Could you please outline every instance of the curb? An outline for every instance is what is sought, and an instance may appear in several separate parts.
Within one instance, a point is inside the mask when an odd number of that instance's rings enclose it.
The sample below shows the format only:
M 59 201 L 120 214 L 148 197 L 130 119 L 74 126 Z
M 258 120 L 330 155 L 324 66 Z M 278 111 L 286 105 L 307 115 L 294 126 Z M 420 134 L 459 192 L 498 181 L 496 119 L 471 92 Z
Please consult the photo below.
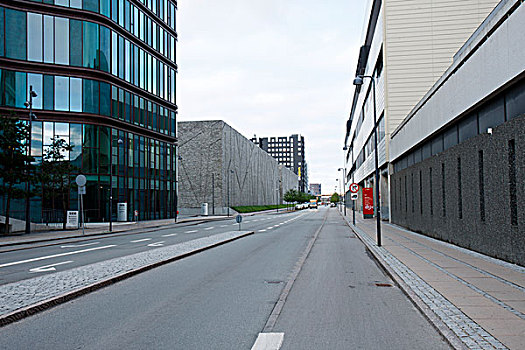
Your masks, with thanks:
M 248 231 L 243 234 L 233 238 L 229 239 L 201 248 L 185 253 L 148 265 L 132 270 L 92 284 L 84 287 L 79 288 L 33 305 L 25 307 L 5 315 L 0 316 L 0 328 L 40 312 L 87 294 L 139 274 L 155 268 L 202 252 L 231 242 L 256 233 L 253 231 Z
M 385 272 L 396 284 L 400 289 L 431 324 L 440 334 L 450 346 L 457 350 L 468 350 L 468 347 L 453 332 L 412 290 L 393 270 L 374 250 L 370 248 L 369 244 L 361 237 L 362 233 L 360 229 L 351 224 L 349 220 L 338 210 L 345 222 L 365 246 L 368 252 L 370 252 L 379 265 Z
M 61 240 L 70 239 L 94 237 L 98 237 L 93 239 L 97 239 L 101 236 L 110 237 L 117 237 L 128 234 L 132 231 L 137 230 L 144 229 L 143 231 L 134 233 L 140 233 L 149 232 L 149 229 L 170 228 L 178 224 L 188 224 L 184 226 L 190 226 L 206 222 L 226 220 L 230 218 L 224 217 L 226 218 L 207 219 L 203 219 L 188 221 L 180 221 L 176 223 L 170 223 L 168 224 L 151 226 L 130 228 L 111 232 L 106 231 L 102 232 L 88 233 L 84 235 L 80 234 L 78 235 L 47 238 L 23 241 L 17 241 L 4 243 L 0 243 L 0 249 L 6 247 L 29 244 L 49 242 Z M 33 248 L 32 246 L 27 248 L 23 248 L 1 251 L 4 252 Z M 52 243 L 50 244 L 42 245 L 42 247 L 53 245 L 56 245 Z M 86 240 L 92 240 L 90 239 L 83 239 Z

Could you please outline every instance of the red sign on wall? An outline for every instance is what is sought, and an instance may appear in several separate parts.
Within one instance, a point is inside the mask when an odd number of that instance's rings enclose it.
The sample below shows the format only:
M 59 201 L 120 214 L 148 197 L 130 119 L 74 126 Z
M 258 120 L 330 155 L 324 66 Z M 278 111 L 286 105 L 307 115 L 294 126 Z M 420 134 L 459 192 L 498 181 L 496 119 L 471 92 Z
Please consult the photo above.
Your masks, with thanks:
M 362 189 L 363 193 L 363 212 L 364 218 L 372 218 L 374 214 L 374 209 L 373 192 L 373 188 L 364 188 Z

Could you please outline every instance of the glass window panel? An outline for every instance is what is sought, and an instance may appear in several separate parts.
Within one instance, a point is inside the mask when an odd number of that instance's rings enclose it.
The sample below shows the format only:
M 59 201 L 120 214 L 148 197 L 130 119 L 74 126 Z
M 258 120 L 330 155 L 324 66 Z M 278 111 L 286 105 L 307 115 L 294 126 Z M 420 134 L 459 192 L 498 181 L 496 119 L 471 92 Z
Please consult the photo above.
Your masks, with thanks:
M 450 128 L 444 132 L 444 148 L 445 150 L 450 148 L 454 146 L 458 143 L 458 133 L 457 126 L 455 125 Z
M 118 118 L 118 107 L 119 109 L 118 100 L 118 91 L 117 87 L 113 86 L 111 87 L 112 93 L 111 91 L 112 109 L 112 117 L 117 118 Z
M 118 4 L 117 0 L 112 0 L 111 3 L 111 18 L 113 21 L 118 23 Z
M 33 121 L 31 130 L 32 134 L 31 155 L 34 156 L 42 156 L 42 147 L 43 127 L 42 122 L 37 122 Z
M 4 40 L 4 31 L 5 27 L 4 20 L 4 8 L 2 7 L 0 7 L 0 57 L 3 57 L 5 53 Z M 1 95 L 0 98 L 1 100 Z
M 125 120 L 128 122 L 130 122 L 131 108 L 131 95 L 130 93 L 126 91 L 125 94 Z
M 2 84 L 4 87 L 4 104 L 7 106 L 13 107 L 15 106 L 17 86 L 16 85 L 16 73 L 13 71 L 3 70 L 3 79 Z
M 118 0 L 119 2 L 119 18 L 118 22 L 121 27 L 124 27 L 124 0 Z M 115 1 L 117 0 L 113 0 Z
M 107 28 L 103 26 L 100 26 L 100 58 L 99 56 L 100 64 L 100 68 L 102 71 L 109 72 L 109 66 L 111 58 L 111 31 Z
M 105 127 L 99 127 L 100 150 L 99 157 L 100 168 L 99 170 L 101 174 L 109 174 L 109 168 L 110 146 L 110 133 L 109 128 Z
M 125 79 L 128 83 L 130 80 L 130 71 L 131 67 L 130 52 L 130 44 L 128 40 L 125 40 Z
M 31 13 L 27 13 L 27 60 L 41 62 L 43 58 L 43 53 L 42 32 L 43 28 L 42 19 L 42 15 L 38 14 Z
M 525 80 L 519 84 L 511 88 L 506 94 L 506 102 L 507 118 L 508 120 L 516 117 L 520 115 L 525 114 Z
M 112 69 L 111 73 L 116 76 L 118 76 L 118 37 L 116 33 L 112 31 L 112 54 L 111 59 Z
M 90 11 L 97 12 L 98 12 L 99 8 L 99 0 L 83 0 L 83 9 Z
M 82 172 L 86 174 L 98 174 L 98 149 L 96 148 L 83 148 L 82 167 Z
M 53 122 L 44 122 L 43 125 L 43 145 L 45 146 L 49 146 L 51 143 L 54 136 L 53 126 Z
M 82 112 L 82 100 L 83 102 L 82 93 L 82 79 L 78 78 L 70 78 L 70 111 L 75 112 Z
M 82 142 L 82 124 L 70 124 L 70 144 L 73 148 L 70 154 L 70 158 L 72 161 L 74 166 L 80 168 L 81 164 Z
M 70 0 L 70 7 L 75 8 L 81 9 L 82 7 L 82 0 Z
M 432 140 L 432 155 L 435 155 L 443 151 L 443 135 L 439 135 Z
M 25 108 L 24 104 L 27 100 L 28 99 L 28 95 L 26 94 L 27 90 L 27 74 L 22 72 L 16 72 L 15 75 L 15 84 L 16 88 L 15 95 L 15 107 L 21 108 Z
M 30 86 L 32 86 L 34 91 L 39 95 L 35 98 L 33 98 L 33 108 L 36 109 L 42 109 L 42 104 L 43 106 L 42 99 L 43 101 L 42 96 L 43 78 L 42 74 L 28 74 L 27 78 L 28 80 L 27 89 L 28 87 L 27 96 L 29 96 L 29 92 Z
M 87 79 L 83 79 L 83 112 L 97 114 L 99 113 L 99 82 Z
M 128 0 L 125 0 L 124 4 L 125 12 L 125 19 L 124 26 L 127 31 L 130 31 L 130 23 L 131 13 L 130 4 Z
M 55 0 L 55 4 L 61 6 L 69 7 L 69 0 Z
M 478 134 L 477 115 L 478 114 L 473 114 L 469 116 L 460 121 L 458 127 L 459 138 L 459 142 L 462 142 Z
M 83 21 L 83 66 L 89 68 L 93 68 L 97 69 L 99 66 L 97 56 L 99 48 L 99 34 L 98 25 L 94 23 Z
M 82 21 L 70 20 L 70 51 L 70 64 L 73 66 L 82 66 Z
M 64 111 L 69 111 L 69 78 L 65 77 L 55 76 L 55 110 Z
M 43 95 L 44 109 L 47 110 L 53 110 L 54 108 L 54 77 L 50 75 L 44 75 L 44 84 Z
M 502 124 L 505 122 L 505 114 L 504 99 L 502 95 L 493 100 L 486 104 L 479 110 L 478 117 L 479 133 L 487 133 L 488 128 L 492 128 Z
M 109 84 L 105 83 L 100 83 L 100 113 L 101 115 L 110 116 L 111 98 L 111 88 Z
M 108 17 L 110 17 L 110 0 L 100 0 L 100 13 L 105 16 Z
M 27 23 L 27 17 L 25 12 L 8 9 L 5 9 L 5 55 L 10 58 L 25 60 L 26 58 L 27 39 L 26 35 Z M 2 32 L 2 38 L 4 35 Z
M 137 7 L 134 7 L 134 12 L 133 10 L 134 15 L 133 22 L 133 32 L 136 37 L 139 37 L 139 11 Z
M 55 20 L 55 63 L 60 64 L 69 65 L 69 20 L 65 18 L 56 17 Z
M 124 50 L 124 38 L 120 36 L 119 37 L 119 50 L 118 54 L 119 70 L 119 75 L 118 73 L 119 78 L 124 79 L 124 66 L 125 62 L 124 59 L 125 55 Z
M 92 148 L 98 148 L 98 126 L 94 125 L 85 124 L 83 130 L 83 147 Z
M 44 62 L 49 63 L 54 63 L 54 18 L 51 16 L 44 16 Z

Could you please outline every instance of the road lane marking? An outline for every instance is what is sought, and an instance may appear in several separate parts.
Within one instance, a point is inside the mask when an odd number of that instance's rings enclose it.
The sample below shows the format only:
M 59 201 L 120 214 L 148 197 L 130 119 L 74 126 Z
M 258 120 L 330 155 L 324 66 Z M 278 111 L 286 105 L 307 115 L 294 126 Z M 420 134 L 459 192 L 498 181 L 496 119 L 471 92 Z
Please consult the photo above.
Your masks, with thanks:
M 32 273 L 48 272 L 52 271 L 56 271 L 55 265 L 56 266 L 62 265 L 74 262 L 72 261 L 64 261 L 66 262 L 62 262 L 44 266 L 39 267 L 30 269 L 29 272 Z
M 227 227 L 227 225 L 222 225 L 219 227 Z
M 194 233 L 199 231 L 197 230 L 193 230 L 189 231 L 184 232 L 186 233 Z
M 141 239 L 130 241 L 132 243 L 137 243 L 147 241 L 152 240 L 152 238 L 143 238 L 145 239 Z
M 156 247 L 163 246 L 164 241 L 158 241 L 160 242 L 151 243 L 146 246 L 152 247 Z
M 174 233 L 170 234 L 162 235 L 162 237 L 170 237 L 178 235 L 176 234 L 178 233 Z
M 270 230 L 274 227 L 268 227 L 265 229 Z
M 257 337 L 256 341 L 250 350 L 279 350 L 282 345 L 284 337 L 284 333 L 259 333 L 258 337 Z
M 61 248 L 74 248 L 86 246 L 95 245 L 101 243 L 99 242 L 94 242 L 92 243 L 81 244 L 75 245 L 63 245 L 59 247 Z
M 266 232 L 268 230 L 262 229 L 264 230 L 260 230 L 257 232 Z
M 82 253 L 87 252 L 115 247 L 117 245 L 106 245 L 108 246 L 97 247 L 85 249 L 77 251 L 73 251 L 65 253 L 56 254 L 52 255 L 29 259 L 2 264 L 0 264 L 0 268 L 5 267 L 21 264 L 31 262 L 43 260 L 48 259 L 65 256 Z
M 210 230 L 215 228 L 213 227 L 208 227 L 210 228 L 206 228 L 203 230 Z

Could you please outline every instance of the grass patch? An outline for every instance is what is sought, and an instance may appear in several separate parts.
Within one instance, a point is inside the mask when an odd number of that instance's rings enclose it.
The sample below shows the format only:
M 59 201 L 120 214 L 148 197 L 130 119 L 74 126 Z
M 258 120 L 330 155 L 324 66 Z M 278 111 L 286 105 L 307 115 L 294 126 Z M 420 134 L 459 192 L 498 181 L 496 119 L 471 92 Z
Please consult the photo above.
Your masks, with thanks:
M 292 204 L 288 205 L 284 204 L 279 206 L 275 205 L 254 206 L 236 206 L 232 207 L 232 209 L 239 213 L 247 213 L 263 211 L 268 210 L 276 210 L 277 208 L 281 209 L 292 208 L 293 206 Z

